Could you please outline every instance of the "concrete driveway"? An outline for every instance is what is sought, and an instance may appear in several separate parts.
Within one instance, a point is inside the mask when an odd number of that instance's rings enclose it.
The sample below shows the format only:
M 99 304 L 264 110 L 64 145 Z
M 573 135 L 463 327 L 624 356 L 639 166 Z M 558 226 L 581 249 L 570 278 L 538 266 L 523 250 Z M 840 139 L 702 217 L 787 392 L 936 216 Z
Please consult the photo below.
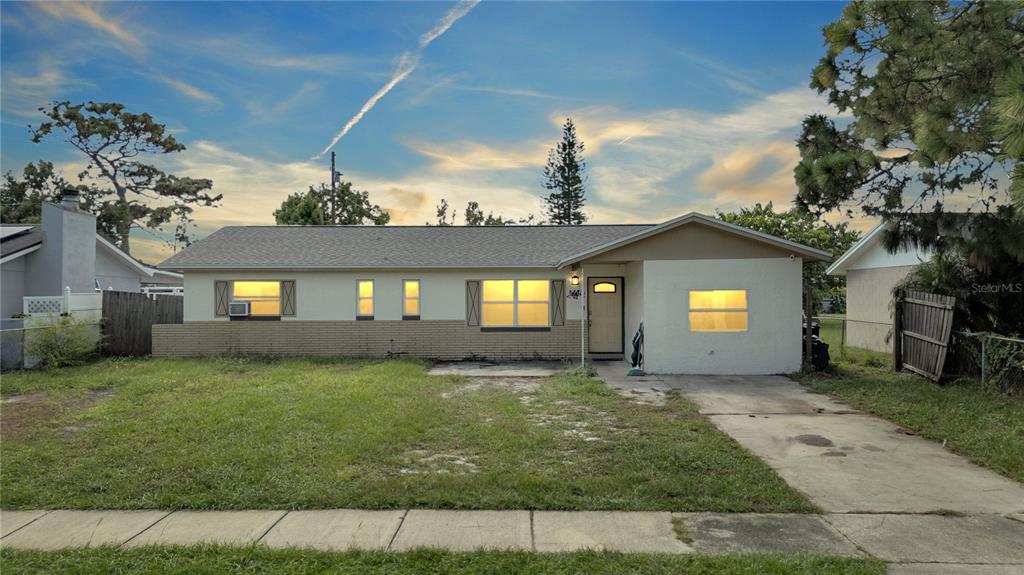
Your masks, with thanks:
M 780 376 L 664 376 L 626 377 L 621 364 L 594 364 L 604 382 L 631 397 L 651 389 L 661 393 L 677 392 L 696 403 L 716 426 L 770 465 L 781 477 L 828 513 L 915 513 L 954 512 L 969 514 L 1010 514 L 1024 512 L 1024 486 L 971 463 L 934 442 L 907 433 L 893 423 L 860 412 Z

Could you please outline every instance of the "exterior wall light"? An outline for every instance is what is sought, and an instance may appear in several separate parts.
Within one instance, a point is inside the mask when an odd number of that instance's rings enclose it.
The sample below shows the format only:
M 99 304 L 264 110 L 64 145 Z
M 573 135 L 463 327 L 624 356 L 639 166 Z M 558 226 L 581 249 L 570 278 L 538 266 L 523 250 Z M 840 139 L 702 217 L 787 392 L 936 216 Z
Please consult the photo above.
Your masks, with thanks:
M 580 277 L 578 273 L 573 273 L 570 277 L 570 283 L 572 286 L 576 286 L 580 285 Z

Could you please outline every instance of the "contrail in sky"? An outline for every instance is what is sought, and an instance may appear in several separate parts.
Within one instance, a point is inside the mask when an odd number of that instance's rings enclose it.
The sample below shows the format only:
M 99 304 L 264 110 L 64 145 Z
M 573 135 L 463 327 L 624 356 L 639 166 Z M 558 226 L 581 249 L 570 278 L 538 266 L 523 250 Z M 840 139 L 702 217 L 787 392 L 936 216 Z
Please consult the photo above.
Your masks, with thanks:
M 356 114 L 349 119 L 326 147 L 312 159 L 316 160 L 321 158 L 333 147 L 388 93 L 399 83 L 411 74 L 418 66 L 423 50 L 444 33 L 458 20 L 465 15 L 478 4 L 480 0 L 460 0 L 433 28 L 420 37 L 418 47 L 415 51 L 406 51 L 400 55 L 391 78 L 363 104 Z

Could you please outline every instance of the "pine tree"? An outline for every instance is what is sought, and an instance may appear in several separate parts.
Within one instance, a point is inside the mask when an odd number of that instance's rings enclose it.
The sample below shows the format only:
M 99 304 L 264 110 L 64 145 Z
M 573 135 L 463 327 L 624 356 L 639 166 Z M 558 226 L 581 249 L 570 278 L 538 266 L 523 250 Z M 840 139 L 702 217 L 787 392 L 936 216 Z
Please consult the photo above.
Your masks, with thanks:
M 588 219 L 582 209 L 585 203 L 585 178 L 584 173 L 586 165 L 582 155 L 585 148 L 583 142 L 578 139 L 574 122 L 569 117 L 563 126 L 561 141 L 550 150 L 547 164 L 544 170 L 545 188 L 551 191 L 544 199 L 544 208 L 550 225 L 580 225 Z

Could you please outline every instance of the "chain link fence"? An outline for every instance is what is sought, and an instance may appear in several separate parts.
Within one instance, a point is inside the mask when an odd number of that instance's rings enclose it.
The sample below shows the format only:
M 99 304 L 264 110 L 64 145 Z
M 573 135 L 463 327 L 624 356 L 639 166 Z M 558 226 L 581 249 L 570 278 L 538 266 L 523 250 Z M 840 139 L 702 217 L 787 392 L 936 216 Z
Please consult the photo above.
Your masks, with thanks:
M 989 385 L 1003 392 L 1011 394 L 1024 394 L 1024 339 L 1013 338 L 985 332 L 981 333 L 958 332 L 953 334 L 946 365 L 945 373 L 979 379 L 983 385 Z
M 1024 394 L 1024 339 L 1008 337 L 991 333 L 953 332 L 943 374 L 950 376 L 972 378 L 1008 394 Z M 829 345 L 829 351 L 832 358 L 848 359 L 852 357 L 883 366 L 882 354 L 892 352 L 877 352 L 851 345 L 848 332 L 851 322 L 841 315 L 830 315 L 822 314 L 812 319 L 819 324 L 819 338 Z M 891 345 L 891 323 L 857 321 L 858 324 L 878 323 L 874 327 L 880 330 L 889 330 L 886 342 Z

